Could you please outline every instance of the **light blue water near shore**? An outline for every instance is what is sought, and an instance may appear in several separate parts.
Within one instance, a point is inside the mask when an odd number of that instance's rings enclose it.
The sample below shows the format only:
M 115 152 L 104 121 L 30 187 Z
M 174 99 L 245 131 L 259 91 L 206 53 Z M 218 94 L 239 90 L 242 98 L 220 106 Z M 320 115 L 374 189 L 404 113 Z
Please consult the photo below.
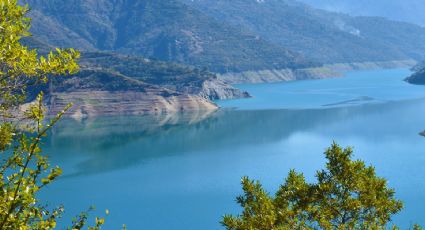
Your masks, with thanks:
M 378 103 L 416 98 L 424 96 L 423 86 L 410 85 L 402 80 L 411 73 L 408 69 L 390 69 L 388 70 L 356 71 L 346 73 L 346 77 L 317 80 L 286 82 L 284 83 L 239 85 L 236 86 L 249 92 L 254 97 L 248 100 L 244 99 L 236 100 L 218 101 L 217 103 L 224 107 L 234 107 L 245 110 L 272 109 L 280 109 L 284 108 L 293 109 L 319 108 L 326 107 L 344 106 L 368 103 Z
M 405 202 L 405 210 L 395 218 L 395 222 L 407 228 L 413 221 L 425 225 L 425 138 L 418 135 L 425 127 L 425 87 L 409 85 L 401 80 L 408 74 L 408 70 L 378 70 L 380 71 L 353 72 L 344 78 L 298 82 L 240 86 L 255 96 L 251 99 L 220 102 L 224 109 L 213 114 L 188 114 L 166 117 L 115 117 L 91 119 L 82 121 L 64 120 L 55 129 L 45 144 L 46 151 L 50 154 L 53 164 L 62 166 L 65 172 L 63 177 L 42 194 L 41 199 L 50 201 L 49 205 L 64 204 L 67 208 L 66 219 L 95 203 L 99 211 L 93 214 L 102 214 L 104 209 L 109 209 L 111 214 L 107 218 L 106 229 L 117 229 L 125 222 L 129 229 L 167 229 L 197 230 L 222 229 L 219 223 L 223 214 L 240 212 L 234 198 L 241 193 L 240 178 L 245 175 L 261 180 L 269 192 L 274 192 L 282 182 L 288 171 L 293 168 L 304 173 L 309 181 L 313 181 L 315 171 L 322 168 L 325 161 L 322 153 L 334 140 L 345 146 L 355 146 L 355 156 L 375 166 L 378 174 L 387 178 L 390 186 L 396 188 L 397 196 Z

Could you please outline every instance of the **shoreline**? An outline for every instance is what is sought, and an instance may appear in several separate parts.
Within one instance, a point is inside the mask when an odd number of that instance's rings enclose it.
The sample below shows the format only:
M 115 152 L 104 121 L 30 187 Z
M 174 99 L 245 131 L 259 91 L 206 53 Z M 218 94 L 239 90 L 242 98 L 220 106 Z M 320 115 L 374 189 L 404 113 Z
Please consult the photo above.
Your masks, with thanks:
M 274 83 L 301 80 L 309 80 L 342 77 L 344 73 L 349 71 L 368 70 L 404 68 L 411 68 L 417 64 L 417 61 L 412 59 L 408 60 L 400 60 L 377 62 L 365 62 L 343 63 L 327 64 L 320 67 L 293 70 L 289 69 L 272 70 L 249 71 L 238 73 L 234 73 L 218 74 L 218 78 L 231 85 L 244 84 Z

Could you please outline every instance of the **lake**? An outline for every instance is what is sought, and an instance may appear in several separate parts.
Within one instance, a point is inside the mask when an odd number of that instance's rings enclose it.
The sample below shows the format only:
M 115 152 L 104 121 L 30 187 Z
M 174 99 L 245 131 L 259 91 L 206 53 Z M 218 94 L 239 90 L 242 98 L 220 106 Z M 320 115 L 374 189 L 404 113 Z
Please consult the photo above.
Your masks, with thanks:
M 314 172 L 324 167 L 324 150 L 334 141 L 344 146 L 354 146 L 355 156 L 375 166 L 379 175 L 388 179 L 390 187 L 396 188 L 398 198 L 404 200 L 405 208 L 393 221 L 405 228 L 414 223 L 425 224 L 425 138 L 417 134 L 425 129 L 425 86 L 408 85 L 402 80 L 411 73 L 405 69 L 348 72 L 345 78 L 269 84 L 243 85 L 238 86 L 255 96 L 250 99 L 222 101 L 218 103 L 224 108 L 214 113 L 196 113 L 157 117 L 112 117 L 96 118 L 79 121 L 65 119 L 55 128 L 45 142 L 44 148 L 51 157 L 52 164 L 63 167 L 64 175 L 40 195 L 51 206 L 65 204 L 66 212 L 64 221 L 93 205 L 98 208 L 92 215 L 102 215 L 105 209 L 109 209 L 110 213 L 106 220 L 106 229 L 119 229 L 124 222 L 129 229 L 161 229 L 204 230 L 224 229 L 219 224 L 223 214 L 238 214 L 240 209 L 235 202 L 235 197 L 241 193 L 240 178 L 245 175 L 260 180 L 268 191 L 275 192 L 291 168 L 304 173 L 309 181 L 314 181 Z

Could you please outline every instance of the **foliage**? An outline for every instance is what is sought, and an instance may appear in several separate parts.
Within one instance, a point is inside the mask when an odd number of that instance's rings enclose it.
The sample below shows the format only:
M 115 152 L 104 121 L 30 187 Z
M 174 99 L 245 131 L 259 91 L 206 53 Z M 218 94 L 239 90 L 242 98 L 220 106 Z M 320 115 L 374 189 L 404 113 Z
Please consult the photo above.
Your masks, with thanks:
M 353 152 L 351 148 L 343 149 L 335 143 L 325 153 L 327 161 L 326 169 L 316 172 L 317 183 L 307 183 L 303 175 L 292 170 L 289 174 L 284 183 L 278 190 L 275 197 L 271 197 L 262 187 L 258 181 L 253 181 L 246 177 L 242 179 L 244 195 L 237 198 L 237 202 L 243 207 L 243 213 L 239 216 L 226 215 L 221 223 L 230 230 L 246 230 L 250 229 L 261 230 L 306 229 L 384 229 L 391 220 L 391 216 L 399 212 L 403 207 L 402 202 L 396 199 L 394 190 L 387 187 L 387 183 L 385 179 L 377 176 L 374 167 L 365 165 L 364 161 L 352 160 Z
M 37 199 L 37 193 L 46 186 L 53 182 L 62 172 L 59 167 L 51 168 L 48 162 L 48 158 L 42 154 L 40 144 L 50 128 L 60 119 L 69 106 L 47 123 L 45 121 L 45 109 L 43 105 L 43 93 L 39 94 L 34 102 L 25 105 L 28 87 L 32 87 L 46 82 L 51 76 L 74 74 L 80 69 L 76 61 L 79 57 L 79 53 L 72 49 L 59 49 L 44 56 L 39 56 L 36 50 L 31 50 L 20 43 L 21 38 L 30 36 L 29 30 L 31 20 L 25 16 L 28 12 L 28 6 L 19 6 L 17 0 L 0 0 L 0 148 L 0 157 L 2 161 L 0 165 L 0 229 L 10 230 L 21 229 L 52 229 L 56 227 L 57 222 L 64 210 L 62 206 L 50 210 Z M 70 229 L 82 229 L 86 222 L 86 214 L 81 214 Z M 88 229 L 99 229 L 105 220 L 97 218 L 94 227 Z

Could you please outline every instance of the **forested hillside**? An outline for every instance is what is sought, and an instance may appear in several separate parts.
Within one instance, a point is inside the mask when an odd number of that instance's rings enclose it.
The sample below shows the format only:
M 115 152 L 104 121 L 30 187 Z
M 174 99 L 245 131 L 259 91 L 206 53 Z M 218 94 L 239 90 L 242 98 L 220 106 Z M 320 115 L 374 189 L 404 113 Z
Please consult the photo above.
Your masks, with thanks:
M 187 4 L 223 22 L 234 26 L 247 28 L 260 37 L 274 44 L 285 47 L 302 54 L 307 57 L 327 63 L 348 62 L 381 61 L 408 59 L 421 59 L 425 49 L 425 28 L 412 24 L 387 20 L 383 18 L 371 17 L 353 17 L 343 14 L 339 14 L 315 9 L 299 2 L 292 0 L 266 0 L 262 1 L 250 0 L 181 0 Z
M 155 0 L 132 0 L 128 1 L 120 0 L 116 1 L 106 0 L 77 0 L 73 1 L 51 0 L 27 0 L 32 9 L 33 24 L 32 31 L 36 37 L 52 45 L 62 47 L 73 47 L 85 50 L 105 50 L 160 59 L 164 61 L 170 61 L 204 67 L 216 72 L 236 72 L 249 70 L 266 69 L 301 68 L 308 66 L 316 65 L 298 54 L 289 50 L 282 46 L 271 43 L 245 28 L 230 26 L 178 1 L 172 0 L 159 1 Z

